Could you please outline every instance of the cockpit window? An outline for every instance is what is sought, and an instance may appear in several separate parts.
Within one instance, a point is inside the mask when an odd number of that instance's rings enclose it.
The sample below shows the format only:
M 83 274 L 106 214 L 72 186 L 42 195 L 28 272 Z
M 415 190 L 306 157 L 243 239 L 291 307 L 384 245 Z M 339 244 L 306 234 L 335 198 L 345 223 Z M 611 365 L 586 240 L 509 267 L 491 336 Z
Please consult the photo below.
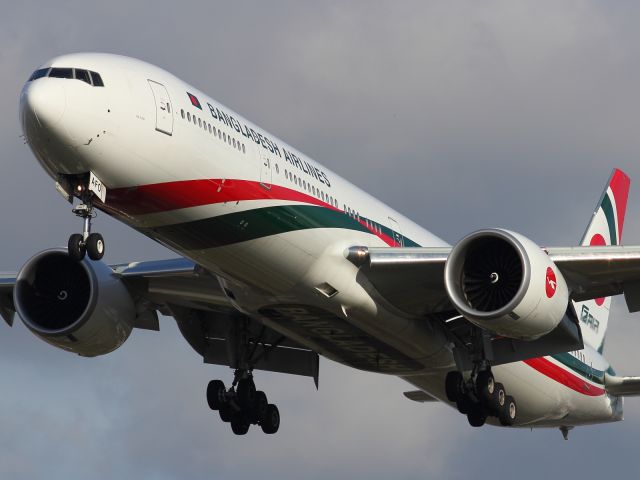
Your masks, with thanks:
M 34 72 L 31 76 L 28 81 L 32 81 L 46 76 L 49 71 L 49 68 L 42 68 L 44 69 L 39 69 Z
M 88 71 L 83 69 L 74 69 L 75 71 L 75 78 L 79 80 L 81 80 L 91 85 L 91 80 Z
M 47 77 L 69 79 L 76 79 L 87 83 L 87 84 L 99 87 L 104 87 L 103 81 L 100 75 L 96 72 L 75 68 L 57 68 L 44 68 L 36 70 L 29 78 L 28 81 L 32 81 L 40 78 Z
M 73 69 L 71 68 L 52 68 L 48 76 L 54 78 L 58 78 L 73 79 Z
M 102 87 L 105 85 L 104 84 L 101 77 L 98 73 L 92 71 L 88 72 L 90 73 L 93 81 L 93 85 L 96 86 Z

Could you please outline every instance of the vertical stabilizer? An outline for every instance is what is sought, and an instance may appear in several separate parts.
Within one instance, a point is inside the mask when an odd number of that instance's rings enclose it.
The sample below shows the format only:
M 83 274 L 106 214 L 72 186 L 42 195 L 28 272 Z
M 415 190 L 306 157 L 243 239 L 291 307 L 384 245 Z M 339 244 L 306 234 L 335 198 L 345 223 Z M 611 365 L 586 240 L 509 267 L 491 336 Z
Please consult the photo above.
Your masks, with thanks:
M 581 242 L 582 246 L 620 245 L 622 235 L 630 183 L 629 177 L 620 170 L 614 169 L 594 213 Z M 606 297 L 580 302 L 574 302 L 576 313 L 579 319 L 583 335 L 584 343 L 602 352 L 610 311 L 611 297 Z

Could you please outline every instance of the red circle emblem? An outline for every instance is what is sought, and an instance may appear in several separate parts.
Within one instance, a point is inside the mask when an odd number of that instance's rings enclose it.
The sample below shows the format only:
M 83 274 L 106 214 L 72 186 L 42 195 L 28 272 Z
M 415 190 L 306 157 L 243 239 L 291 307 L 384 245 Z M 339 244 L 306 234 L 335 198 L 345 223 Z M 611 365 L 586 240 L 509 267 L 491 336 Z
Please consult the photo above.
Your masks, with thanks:
M 548 298 L 552 298 L 556 292 L 557 286 L 556 276 L 552 268 L 548 266 L 546 273 L 546 294 Z

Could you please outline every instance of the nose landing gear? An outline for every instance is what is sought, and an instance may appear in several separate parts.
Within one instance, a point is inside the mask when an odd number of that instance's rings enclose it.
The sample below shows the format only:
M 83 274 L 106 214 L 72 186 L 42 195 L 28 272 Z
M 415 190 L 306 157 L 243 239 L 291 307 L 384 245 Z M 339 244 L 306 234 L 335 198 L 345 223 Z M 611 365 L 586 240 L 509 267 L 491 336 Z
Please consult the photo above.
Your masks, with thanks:
M 102 235 L 98 233 L 91 233 L 91 221 L 95 216 L 90 196 L 83 198 L 83 202 L 72 209 L 72 212 L 77 216 L 83 219 L 83 234 L 75 233 L 69 237 L 68 246 L 68 252 L 70 257 L 78 261 L 82 260 L 87 253 L 91 260 L 99 260 L 103 258 L 105 250 L 105 244 Z

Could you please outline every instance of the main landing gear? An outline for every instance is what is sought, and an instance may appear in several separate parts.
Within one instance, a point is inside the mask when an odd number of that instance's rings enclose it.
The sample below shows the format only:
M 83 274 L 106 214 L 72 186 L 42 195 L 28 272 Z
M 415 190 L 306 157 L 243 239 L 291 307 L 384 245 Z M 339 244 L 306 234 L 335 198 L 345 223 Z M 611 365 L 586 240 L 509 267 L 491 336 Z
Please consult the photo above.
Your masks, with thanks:
M 463 375 L 458 371 L 452 371 L 447 374 L 445 381 L 445 390 L 448 400 L 455 403 L 460 413 L 466 415 L 470 425 L 476 427 L 483 426 L 489 416 L 497 417 L 503 426 L 510 426 L 515 424 L 517 417 L 517 407 L 515 399 L 506 393 L 504 385 L 495 381 L 494 377 L 489 367 L 481 369 L 475 369 L 470 378 L 465 381 Z
M 278 408 L 273 404 L 269 404 L 265 392 L 256 390 L 251 371 L 239 369 L 235 371 L 233 385 L 227 390 L 222 380 L 213 380 L 209 382 L 206 394 L 209 407 L 213 410 L 217 410 L 222 421 L 230 423 L 233 433 L 237 435 L 243 435 L 247 433 L 251 425 L 259 425 L 265 434 L 274 434 L 279 430 L 280 418 Z
M 91 233 L 91 221 L 95 216 L 89 192 L 83 199 L 83 202 L 73 208 L 72 212 L 77 216 L 83 219 L 83 234 L 75 233 L 69 237 L 68 246 L 68 252 L 70 257 L 80 262 L 87 253 L 91 260 L 100 260 L 104 256 L 105 248 L 104 240 L 101 234 L 97 233 Z

